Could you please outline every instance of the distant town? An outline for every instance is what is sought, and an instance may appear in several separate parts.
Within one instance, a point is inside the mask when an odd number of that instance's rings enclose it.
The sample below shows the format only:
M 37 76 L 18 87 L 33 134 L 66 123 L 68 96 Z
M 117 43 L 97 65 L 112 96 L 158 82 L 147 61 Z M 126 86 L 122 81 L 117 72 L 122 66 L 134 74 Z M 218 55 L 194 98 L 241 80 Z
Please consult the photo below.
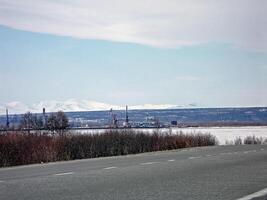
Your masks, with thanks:
M 124 110 L 114 110 L 112 109 L 105 111 L 69 112 L 65 113 L 68 119 L 70 129 L 87 129 L 130 128 L 156 128 L 179 127 L 183 128 L 186 127 L 196 127 L 201 126 L 205 127 L 210 126 L 256 126 L 267 125 L 267 107 L 241 108 L 207 108 L 185 109 L 171 109 L 149 110 L 130 110 L 127 105 Z M 8 109 L 6 109 L 6 115 L 0 115 L 0 129 L 3 130 L 19 129 L 24 115 L 22 114 L 15 114 L 9 113 Z M 44 107 L 41 113 L 30 113 L 34 118 L 39 120 L 40 126 L 37 127 L 40 129 L 45 129 L 47 118 L 54 113 L 48 112 L 47 113 Z

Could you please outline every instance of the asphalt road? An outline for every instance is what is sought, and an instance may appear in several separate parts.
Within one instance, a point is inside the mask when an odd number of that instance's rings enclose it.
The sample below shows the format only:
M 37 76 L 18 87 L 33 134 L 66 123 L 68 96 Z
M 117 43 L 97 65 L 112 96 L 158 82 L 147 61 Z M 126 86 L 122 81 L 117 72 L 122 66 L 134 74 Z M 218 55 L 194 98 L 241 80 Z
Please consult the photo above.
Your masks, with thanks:
M 155 199 L 166 200 L 170 199 L 217 200 L 234 200 L 242 198 L 242 200 L 253 199 L 267 199 L 267 145 L 252 145 L 248 146 L 224 146 L 193 148 L 183 150 L 149 153 L 135 155 L 61 162 L 8 168 L 0 169 L 0 199 L 25 199 L 29 200 L 34 199 L 93 199 L 109 199 L 124 200 L 141 199 L 150 200 Z

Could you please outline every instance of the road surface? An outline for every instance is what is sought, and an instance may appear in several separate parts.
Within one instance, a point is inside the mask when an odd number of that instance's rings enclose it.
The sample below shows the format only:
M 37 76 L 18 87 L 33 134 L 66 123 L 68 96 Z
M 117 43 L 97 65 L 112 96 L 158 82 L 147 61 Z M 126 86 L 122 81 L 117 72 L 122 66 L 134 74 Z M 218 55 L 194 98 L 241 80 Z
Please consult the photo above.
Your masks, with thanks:
M 184 199 L 201 200 L 230 200 L 267 199 L 267 145 L 249 145 L 247 146 L 223 146 L 192 148 L 181 150 L 140 154 L 136 155 L 81 160 L 43 164 L 6 168 L 0 169 L 0 199 L 23 199 L 27 200 L 36 199 L 55 199 L 59 200 L 64 199 L 88 199 L 93 200 L 98 199 L 105 200 L 109 199 L 120 200 L 135 200 L 139 199 L 152 200 Z

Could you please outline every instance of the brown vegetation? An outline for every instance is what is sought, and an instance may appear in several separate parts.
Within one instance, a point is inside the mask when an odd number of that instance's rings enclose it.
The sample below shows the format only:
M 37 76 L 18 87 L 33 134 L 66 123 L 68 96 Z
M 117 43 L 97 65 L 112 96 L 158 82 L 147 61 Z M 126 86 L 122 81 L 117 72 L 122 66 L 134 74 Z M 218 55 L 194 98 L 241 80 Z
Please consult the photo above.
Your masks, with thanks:
M 146 152 L 168 150 L 190 147 L 205 146 L 215 145 L 216 141 L 215 137 L 209 134 L 186 135 L 182 133 L 176 134 L 155 132 L 151 134 L 130 130 L 107 130 L 105 133 L 88 135 L 80 135 L 67 133 L 58 135 L 46 134 L 38 132 L 33 133 L 23 132 L 11 133 L 11 132 L 0 135 L 0 166 L 2 167 L 27 164 L 65 160 L 81 159 L 108 156 L 112 156 L 141 153 Z
M 254 145 L 265 144 L 267 143 L 267 139 L 264 140 L 262 137 L 255 137 L 254 135 L 252 136 L 246 136 L 242 141 L 242 138 L 238 137 L 234 140 L 233 144 L 238 145 Z

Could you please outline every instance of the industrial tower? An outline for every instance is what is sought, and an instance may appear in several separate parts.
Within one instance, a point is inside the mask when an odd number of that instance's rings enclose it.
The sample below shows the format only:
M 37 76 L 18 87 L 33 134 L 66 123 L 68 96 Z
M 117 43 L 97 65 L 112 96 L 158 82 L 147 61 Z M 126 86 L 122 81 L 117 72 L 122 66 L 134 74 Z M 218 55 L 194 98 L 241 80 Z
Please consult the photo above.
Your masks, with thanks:
M 8 109 L 6 107 L 6 127 L 9 128 L 10 122 L 9 123 L 9 118 Z
M 128 106 L 126 105 L 125 119 L 124 126 L 125 127 L 127 128 L 131 126 L 129 126 L 129 121 L 128 110 Z
M 43 128 L 47 127 L 46 126 L 46 115 L 45 108 L 43 108 L 43 114 L 42 118 Z
M 110 126 L 112 128 L 118 128 L 118 124 L 117 115 L 114 113 L 112 107 L 110 110 L 110 119 L 111 117 Z

